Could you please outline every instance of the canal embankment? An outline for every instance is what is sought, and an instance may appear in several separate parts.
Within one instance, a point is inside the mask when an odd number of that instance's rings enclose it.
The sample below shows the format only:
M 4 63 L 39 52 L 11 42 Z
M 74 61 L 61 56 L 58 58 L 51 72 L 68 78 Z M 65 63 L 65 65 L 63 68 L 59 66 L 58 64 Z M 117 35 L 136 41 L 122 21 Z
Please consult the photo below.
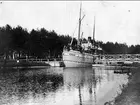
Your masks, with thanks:
M 112 105 L 140 105 L 140 67 L 138 67 L 138 68 L 131 71 L 131 75 L 129 76 L 129 80 L 128 84 L 123 86 L 122 89 L 121 95 L 120 93 L 116 98 L 115 97 L 114 104 Z
M 63 62 L 64 61 L 57 59 L 59 60 L 55 59 L 54 60 L 44 59 L 23 59 L 15 60 L 17 59 L 11 60 L 13 59 L 9 60 L 0 60 L 0 68 L 7 67 L 25 67 L 38 66 L 38 67 L 42 66 L 46 66 L 59 67 L 64 67 L 65 66 Z

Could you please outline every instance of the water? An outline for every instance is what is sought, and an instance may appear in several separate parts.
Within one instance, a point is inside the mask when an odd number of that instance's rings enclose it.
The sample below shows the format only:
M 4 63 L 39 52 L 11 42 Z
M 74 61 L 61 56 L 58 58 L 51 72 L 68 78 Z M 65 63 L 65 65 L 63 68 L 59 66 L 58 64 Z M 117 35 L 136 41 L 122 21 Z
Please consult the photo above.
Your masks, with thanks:
M 100 68 L 71 68 L 67 69 L 61 68 L 51 68 L 48 67 L 44 68 L 40 68 L 12 69 L 1 69 L 0 74 L 0 105 L 104 105 L 105 102 L 112 100 L 121 92 L 121 88 L 123 85 L 128 83 L 128 77 L 129 77 L 127 73 L 121 74 L 114 73 L 114 70 L 108 70 L 104 67 Z

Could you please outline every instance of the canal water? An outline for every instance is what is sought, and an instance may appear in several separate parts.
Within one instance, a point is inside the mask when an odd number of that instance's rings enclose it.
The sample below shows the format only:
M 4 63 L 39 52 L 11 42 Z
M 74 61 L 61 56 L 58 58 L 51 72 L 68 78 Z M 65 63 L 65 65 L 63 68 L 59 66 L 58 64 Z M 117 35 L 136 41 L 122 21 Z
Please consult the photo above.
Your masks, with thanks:
M 108 69 L 104 67 L 90 68 L 59 68 L 45 67 L 39 68 L 31 67 L 33 68 L 8 69 L 4 69 L 4 68 L 0 70 L 0 105 L 104 105 L 105 102 L 113 100 L 120 92 L 121 94 L 121 89 L 124 85 L 128 83 L 128 77 L 129 77 L 128 73 L 117 73 L 112 69 Z

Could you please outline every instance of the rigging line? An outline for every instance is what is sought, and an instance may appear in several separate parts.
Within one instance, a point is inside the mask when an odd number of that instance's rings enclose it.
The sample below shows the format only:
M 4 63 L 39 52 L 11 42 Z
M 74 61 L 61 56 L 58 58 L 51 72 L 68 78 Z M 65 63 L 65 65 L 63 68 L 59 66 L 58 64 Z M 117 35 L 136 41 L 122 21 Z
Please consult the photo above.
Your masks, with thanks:
M 72 38 L 70 45 L 72 45 L 72 44 L 74 37 L 75 32 L 77 28 L 78 22 L 77 23 L 73 33 Z

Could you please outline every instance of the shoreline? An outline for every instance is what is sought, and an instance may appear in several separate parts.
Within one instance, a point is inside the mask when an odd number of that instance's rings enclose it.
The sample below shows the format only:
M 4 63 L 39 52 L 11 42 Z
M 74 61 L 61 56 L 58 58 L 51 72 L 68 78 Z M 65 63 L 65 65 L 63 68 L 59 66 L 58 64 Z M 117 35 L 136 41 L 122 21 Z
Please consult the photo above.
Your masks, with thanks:
M 128 84 L 123 86 L 122 88 L 122 92 L 119 94 L 118 95 L 114 100 L 110 102 L 107 102 L 103 105 L 140 105 L 140 98 L 139 100 L 140 94 L 140 66 L 135 69 L 132 69 L 131 72 L 131 74 L 128 79 L 129 79 L 129 80 Z

